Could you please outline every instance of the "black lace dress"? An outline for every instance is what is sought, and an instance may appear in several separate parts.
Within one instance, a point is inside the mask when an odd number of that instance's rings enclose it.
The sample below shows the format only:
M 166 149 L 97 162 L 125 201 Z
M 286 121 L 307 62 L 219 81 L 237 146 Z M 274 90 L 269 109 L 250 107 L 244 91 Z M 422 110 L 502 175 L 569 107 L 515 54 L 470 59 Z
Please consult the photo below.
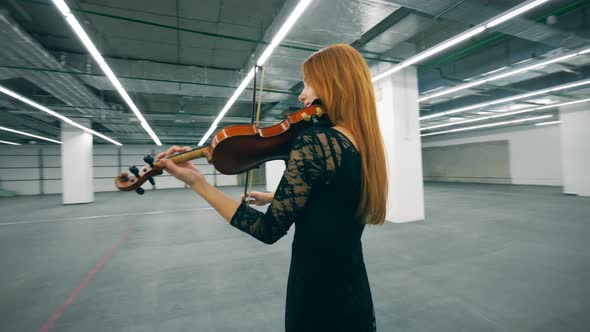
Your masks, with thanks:
M 266 212 L 262 213 L 242 203 L 232 218 L 231 224 L 265 243 L 272 244 L 285 235 L 293 222 L 295 227 L 286 299 L 285 326 L 287 332 L 302 331 L 375 331 L 376 327 L 371 293 L 363 259 L 361 239 L 364 226 L 355 214 L 360 198 L 361 159 L 359 153 L 345 135 L 321 122 L 303 131 L 293 144 L 285 172 L 275 193 L 274 199 Z

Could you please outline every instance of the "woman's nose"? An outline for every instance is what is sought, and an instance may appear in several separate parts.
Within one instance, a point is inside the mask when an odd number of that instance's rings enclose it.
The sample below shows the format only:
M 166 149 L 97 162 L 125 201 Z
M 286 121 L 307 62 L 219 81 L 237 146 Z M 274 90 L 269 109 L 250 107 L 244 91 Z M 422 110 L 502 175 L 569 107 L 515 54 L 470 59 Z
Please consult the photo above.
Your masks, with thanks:
M 298 97 L 298 99 L 300 102 L 304 102 L 304 100 L 303 91 Z

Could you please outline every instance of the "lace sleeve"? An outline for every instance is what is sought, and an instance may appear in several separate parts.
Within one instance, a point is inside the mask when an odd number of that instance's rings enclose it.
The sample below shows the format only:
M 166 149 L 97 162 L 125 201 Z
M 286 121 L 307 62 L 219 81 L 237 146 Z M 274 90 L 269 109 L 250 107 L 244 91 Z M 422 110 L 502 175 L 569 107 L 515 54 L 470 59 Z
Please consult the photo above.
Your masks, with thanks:
M 313 186 L 321 181 L 326 174 L 326 155 L 317 134 L 312 130 L 306 130 L 293 143 L 286 169 L 275 192 L 274 198 L 265 214 L 242 203 L 230 221 L 231 225 L 251 235 L 264 243 L 272 244 L 285 235 L 293 222 L 301 215 L 304 210 Z M 321 140 L 325 140 L 325 135 Z

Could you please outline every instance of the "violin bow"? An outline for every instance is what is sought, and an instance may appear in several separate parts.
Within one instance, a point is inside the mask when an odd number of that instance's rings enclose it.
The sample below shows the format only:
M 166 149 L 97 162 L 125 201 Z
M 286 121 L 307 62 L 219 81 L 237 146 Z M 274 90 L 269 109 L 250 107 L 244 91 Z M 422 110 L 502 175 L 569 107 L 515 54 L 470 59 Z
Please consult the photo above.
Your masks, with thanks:
M 260 66 L 256 65 L 254 74 L 253 83 L 254 87 L 253 92 L 253 102 L 251 118 L 251 123 L 254 124 L 258 127 L 259 123 L 261 107 L 262 95 L 263 91 L 264 71 L 264 66 Z M 249 195 L 248 193 L 252 191 L 252 183 L 250 180 L 253 170 L 254 169 L 247 171 L 244 192 L 244 202 L 247 202 Z M 256 103 L 256 79 L 257 75 L 256 74 L 259 68 L 261 69 L 261 77 L 260 81 L 258 102 L 257 109 L 255 113 Z M 256 117 L 253 116 L 256 112 Z

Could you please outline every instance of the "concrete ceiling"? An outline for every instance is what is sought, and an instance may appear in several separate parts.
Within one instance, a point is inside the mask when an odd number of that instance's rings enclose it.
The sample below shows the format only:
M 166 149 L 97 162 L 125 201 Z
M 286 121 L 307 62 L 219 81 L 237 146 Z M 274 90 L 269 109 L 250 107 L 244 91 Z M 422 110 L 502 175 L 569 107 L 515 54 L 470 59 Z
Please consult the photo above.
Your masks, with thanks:
M 199 141 L 260 53 L 296 4 L 296 0 L 211 0 L 141 1 L 88 0 L 67 2 L 154 130 L 165 144 L 194 144 Z M 301 62 L 314 51 L 334 43 L 348 43 L 360 50 L 372 66 L 389 66 L 437 44 L 520 3 L 513 0 L 315 0 L 266 64 L 262 115 L 263 123 L 269 124 L 282 120 L 285 114 L 300 107 L 296 98 L 301 89 Z M 0 0 L 0 83 L 66 116 L 91 118 L 95 129 L 126 144 L 153 142 L 148 136 L 49 0 Z M 421 92 L 457 85 L 502 67 L 517 68 L 523 60 L 542 61 L 579 47 L 590 46 L 589 1 L 565 1 L 554 0 L 530 12 L 514 22 L 419 64 L 419 83 Z M 425 115 L 564 83 L 590 78 L 590 54 L 504 80 L 433 99 L 421 105 L 421 112 Z M 54 138 L 59 138 L 59 121 L 0 94 L 0 125 Z M 251 91 L 246 89 L 219 126 L 249 122 L 252 100 Z M 587 94 L 587 90 L 571 89 L 549 97 L 558 100 L 570 100 Z M 28 143 L 28 138 L 0 131 L 0 140 Z M 428 125 L 456 121 L 450 117 L 442 117 L 424 123 Z M 484 110 L 478 109 L 464 116 L 476 116 Z M 107 143 L 97 138 L 95 143 Z

